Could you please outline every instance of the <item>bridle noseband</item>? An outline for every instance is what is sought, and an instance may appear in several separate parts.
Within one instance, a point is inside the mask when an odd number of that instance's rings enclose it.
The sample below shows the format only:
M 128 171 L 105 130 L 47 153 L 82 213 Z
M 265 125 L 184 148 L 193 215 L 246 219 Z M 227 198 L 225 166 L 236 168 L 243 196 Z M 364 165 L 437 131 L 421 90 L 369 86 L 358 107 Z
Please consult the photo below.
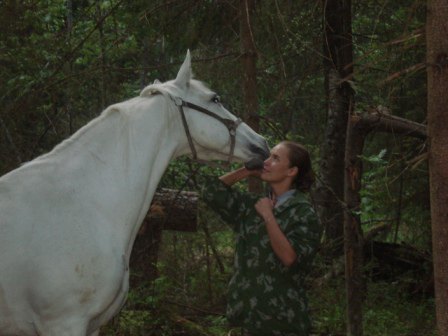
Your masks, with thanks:
M 236 130 L 242 121 L 239 117 L 235 120 L 224 118 L 202 107 L 186 101 L 179 97 L 171 97 L 174 102 L 178 108 L 181 115 L 182 121 L 189 144 L 194 160 L 197 160 L 197 152 L 194 145 L 192 137 L 190 133 L 188 125 L 186 120 L 185 113 L 183 107 L 187 107 L 193 109 L 197 111 L 205 114 L 216 119 L 225 125 L 229 132 L 231 144 L 230 145 L 230 151 L 228 157 L 228 162 L 230 163 L 233 156 L 236 142 Z

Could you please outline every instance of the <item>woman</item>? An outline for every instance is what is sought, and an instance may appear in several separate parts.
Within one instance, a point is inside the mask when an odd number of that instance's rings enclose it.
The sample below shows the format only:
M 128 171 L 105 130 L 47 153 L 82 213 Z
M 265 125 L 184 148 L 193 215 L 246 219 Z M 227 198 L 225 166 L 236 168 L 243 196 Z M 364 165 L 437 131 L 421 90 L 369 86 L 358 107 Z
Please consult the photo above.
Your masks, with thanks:
M 289 141 L 283 141 L 274 147 L 262 170 L 251 170 L 241 168 L 212 181 L 207 182 L 203 192 L 203 200 L 227 222 L 232 224 L 236 234 L 236 246 L 234 268 L 234 273 L 229 284 L 228 295 L 227 318 L 232 325 L 243 327 L 243 335 L 264 336 L 304 336 L 309 334 L 310 326 L 304 280 L 309 271 L 320 240 L 321 230 L 314 211 L 306 195 L 313 181 L 313 176 L 309 154 L 305 148 L 299 144 Z M 249 176 L 257 176 L 270 186 L 270 196 L 261 198 L 256 194 L 238 192 L 229 186 Z

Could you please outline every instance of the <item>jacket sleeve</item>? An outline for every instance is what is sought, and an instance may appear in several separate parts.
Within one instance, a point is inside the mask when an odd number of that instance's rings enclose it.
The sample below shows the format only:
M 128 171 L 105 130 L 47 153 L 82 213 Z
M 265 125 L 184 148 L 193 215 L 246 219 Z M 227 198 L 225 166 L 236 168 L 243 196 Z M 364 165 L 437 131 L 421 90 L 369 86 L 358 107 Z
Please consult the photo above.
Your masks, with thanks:
M 226 222 L 232 226 L 236 230 L 238 229 L 238 225 L 241 223 L 241 219 L 246 210 L 247 202 L 245 195 L 234 188 L 228 186 L 215 177 L 207 177 L 204 185 L 201 191 L 201 199 Z
M 311 262 L 318 249 L 320 242 L 322 232 L 321 231 L 321 227 L 316 214 L 315 211 L 310 204 L 302 203 L 299 208 L 295 209 L 292 212 L 290 218 L 291 222 L 289 226 L 290 228 L 286 234 L 287 237 L 295 251 L 296 251 L 298 264 L 301 264 Z

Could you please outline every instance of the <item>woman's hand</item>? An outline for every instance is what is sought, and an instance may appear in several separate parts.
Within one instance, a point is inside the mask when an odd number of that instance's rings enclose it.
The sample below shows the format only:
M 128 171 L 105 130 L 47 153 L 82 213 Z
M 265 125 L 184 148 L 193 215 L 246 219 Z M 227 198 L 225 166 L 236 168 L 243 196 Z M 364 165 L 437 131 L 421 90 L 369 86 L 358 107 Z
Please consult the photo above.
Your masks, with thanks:
M 255 205 L 255 208 L 259 215 L 266 221 L 272 218 L 273 217 L 273 213 L 274 203 L 270 198 L 266 197 L 259 199 Z
M 250 176 L 254 176 L 255 177 L 260 178 L 261 175 L 263 171 L 264 165 L 264 161 L 258 158 L 253 158 L 255 159 L 252 159 L 247 162 L 245 162 L 244 166 L 249 173 Z

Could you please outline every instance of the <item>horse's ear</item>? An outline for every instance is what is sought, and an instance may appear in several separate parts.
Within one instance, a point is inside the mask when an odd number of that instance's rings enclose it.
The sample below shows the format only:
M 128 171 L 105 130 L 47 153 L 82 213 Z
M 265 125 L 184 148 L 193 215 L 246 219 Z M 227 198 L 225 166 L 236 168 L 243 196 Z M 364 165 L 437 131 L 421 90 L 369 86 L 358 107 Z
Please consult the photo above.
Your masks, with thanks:
M 191 59 L 190 52 L 188 49 L 187 52 L 186 57 L 178 73 L 175 81 L 178 86 L 183 89 L 187 89 L 189 87 L 190 81 L 192 77 L 191 64 Z
M 154 84 L 161 84 L 161 81 L 157 79 L 155 79 L 153 83 Z

